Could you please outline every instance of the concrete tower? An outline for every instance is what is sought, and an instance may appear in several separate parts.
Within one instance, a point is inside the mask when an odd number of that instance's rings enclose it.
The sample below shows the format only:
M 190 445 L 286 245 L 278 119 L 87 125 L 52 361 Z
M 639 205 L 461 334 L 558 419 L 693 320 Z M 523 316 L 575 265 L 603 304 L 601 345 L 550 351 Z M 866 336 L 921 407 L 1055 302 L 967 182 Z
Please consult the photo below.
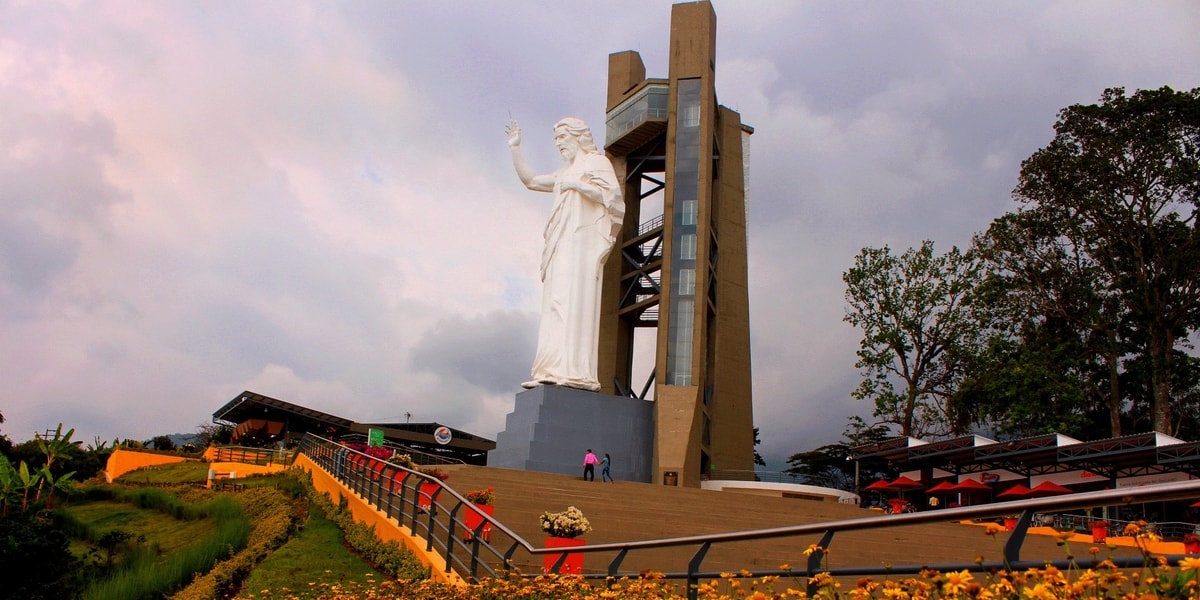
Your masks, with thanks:
M 625 187 L 626 216 L 620 238 L 605 267 L 599 341 L 599 378 L 603 393 L 646 399 L 653 385 L 654 425 L 652 481 L 693 486 L 707 476 L 726 477 L 722 472 L 753 471 L 753 427 L 747 267 L 745 145 L 752 128 L 741 123 L 740 114 L 718 104 L 714 80 L 716 17 L 709 1 L 676 4 L 672 8 L 668 78 L 648 79 L 639 53 L 627 51 L 610 54 L 605 149 Z M 635 332 L 642 328 L 655 332 L 653 366 L 647 381 L 634 382 Z

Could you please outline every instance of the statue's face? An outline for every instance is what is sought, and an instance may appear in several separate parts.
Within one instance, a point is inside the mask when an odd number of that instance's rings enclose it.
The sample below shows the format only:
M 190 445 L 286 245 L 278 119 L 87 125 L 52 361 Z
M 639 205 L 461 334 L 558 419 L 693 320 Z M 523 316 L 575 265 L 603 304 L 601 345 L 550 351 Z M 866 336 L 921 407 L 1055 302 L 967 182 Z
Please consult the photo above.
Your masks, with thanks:
M 555 143 L 560 153 L 566 161 L 571 162 L 581 150 L 581 146 L 577 138 L 568 132 L 565 127 L 560 127 L 555 130 Z

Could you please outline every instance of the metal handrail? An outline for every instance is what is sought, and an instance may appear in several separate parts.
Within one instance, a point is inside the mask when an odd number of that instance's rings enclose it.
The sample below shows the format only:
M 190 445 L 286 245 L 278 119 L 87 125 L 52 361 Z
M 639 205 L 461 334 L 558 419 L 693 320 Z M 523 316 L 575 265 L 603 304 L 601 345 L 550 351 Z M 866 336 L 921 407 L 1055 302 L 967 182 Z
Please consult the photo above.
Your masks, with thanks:
M 759 577 L 770 575 L 784 576 L 802 574 L 811 576 L 823 571 L 838 576 L 852 576 L 919 573 L 922 569 L 986 572 L 997 569 L 1020 570 L 1051 564 L 1063 569 L 1071 566 L 1072 560 L 1022 560 L 1020 553 L 1035 513 L 1158 501 L 1200 498 L 1200 479 L 1143 486 L 1131 489 L 1106 490 L 912 513 L 873 516 L 791 526 L 669 538 L 586 545 L 570 548 L 572 553 L 617 552 L 604 574 L 583 574 L 594 579 L 637 577 L 639 572 L 621 572 L 621 564 L 630 552 L 680 546 L 697 546 L 697 550 L 684 570 L 662 574 L 668 579 L 687 581 L 689 598 L 695 598 L 698 581 L 722 576 L 720 572 L 702 570 L 704 557 L 713 546 L 726 543 L 821 534 L 818 548 L 809 555 L 802 571 L 767 570 L 747 571 L 734 576 Z M 837 533 L 971 519 L 990 519 L 1013 514 L 1020 515 L 1003 549 L 1003 561 L 966 561 L 941 565 L 919 564 L 866 565 L 824 569 L 821 564 Z M 470 543 L 462 543 L 455 539 L 457 513 L 469 501 L 452 489 L 440 487 L 451 499 L 444 504 L 434 493 L 433 505 L 446 510 L 450 517 L 443 526 L 433 518 L 437 510 L 429 511 L 426 525 L 418 524 L 415 500 L 418 488 L 407 483 L 412 476 L 425 481 L 428 476 L 392 465 L 394 469 L 406 472 L 403 479 L 403 498 L 407 503 L 410 488 L 413 501 L 411 519 L 402 516 L 399 523 L 411 520 L 415 532 L 420 525 L 426 533 L 446 533 L 445 540 L 429 535 L 430 551 L 435 544 L 445 554 L 448 571 L 455 565 L 471 579 L 478 580 L 481 568 L 489 576 L 496 575 L 496 569 L 479 558 L 485 552 L 500 560 L 502 569 L 517 573 L 512 561 L 515 552 L 522 548 L 533 555 L 561 554 L 553 569 L 558 572 L 566 556 L 562 549 L 536 547 L 492 517 L 483 514 L 484 520 L 514 541 L 503 553 L 476 535 Z M 319 454 L 355 452 L 311 435 L 301 444 L 301 452 L 308 454 L 311 449 Z M 379 494 L 371 494 L 372 485 L 347 476 L 357 473 L 342 470 L 331 474 L 368 499 L 380 500 Z M 1112 558 L 1117 567 L 1136 568 L 1151 564 L 1144 555 Z M 459 546 L 468 546 L 470 554 L 466 562 L 455 554 Z M 375 506 L 392 516 L 390 499 Z M 1177 564 L 1182 555 L 1165 556 L 1169 564 Z M 330 451 L 325 445 L 332 445 L 341 449 Z M 325 467 L 315 456 L 314 461 Z

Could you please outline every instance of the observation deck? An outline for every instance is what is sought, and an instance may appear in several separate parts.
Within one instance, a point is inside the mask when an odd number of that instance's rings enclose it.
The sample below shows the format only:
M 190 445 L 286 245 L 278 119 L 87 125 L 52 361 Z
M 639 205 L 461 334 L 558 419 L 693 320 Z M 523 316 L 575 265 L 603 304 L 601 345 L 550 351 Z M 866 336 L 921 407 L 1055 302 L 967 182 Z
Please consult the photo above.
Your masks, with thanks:
M 608 113 L 606 120 L 606 153 L 623 155 L 637 149 L 666 132 L 668 116 L 669 83 L 665 80 L 646 80 L 633 94 Z

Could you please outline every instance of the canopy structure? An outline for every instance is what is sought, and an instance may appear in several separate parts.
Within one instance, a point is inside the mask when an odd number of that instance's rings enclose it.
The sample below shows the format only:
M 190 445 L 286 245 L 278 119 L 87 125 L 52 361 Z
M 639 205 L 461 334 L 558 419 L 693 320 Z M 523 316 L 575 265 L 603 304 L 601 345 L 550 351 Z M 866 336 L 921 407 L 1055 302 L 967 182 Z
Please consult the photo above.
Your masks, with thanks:
M 969 474 L 1006 471 L 1028 479 L 1034 476 L 1086 471 L 1101 476 L 1094 479 L 1094 485 L 1114 487 L 1120 478 L 1179 473 L 1200 477 L 1200 442 L 1187 442 L 1157 431 L 1086 442 L 1060 434 L 1048 434 L 999 442 L 978 436 L 966 436 L 929 442 L 910 437 L 899 437 L 851 448 L 851 456 L 855 461 L 870 458 L 882 459 L 902 473 L 937 469 L 959 477 Z

